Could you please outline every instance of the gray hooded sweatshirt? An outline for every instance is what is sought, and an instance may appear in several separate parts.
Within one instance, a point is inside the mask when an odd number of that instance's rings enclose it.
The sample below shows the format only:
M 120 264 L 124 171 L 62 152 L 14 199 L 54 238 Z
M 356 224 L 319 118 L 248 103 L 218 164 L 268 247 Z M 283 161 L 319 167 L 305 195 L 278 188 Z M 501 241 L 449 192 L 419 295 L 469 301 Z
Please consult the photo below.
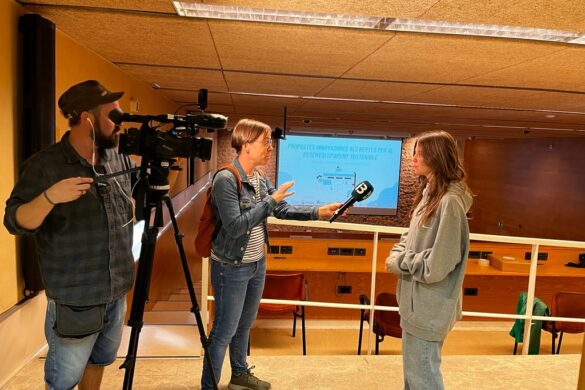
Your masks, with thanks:
M 427 199 L 427 188 L 423 193 L 423 197 L 413 214 L 408 231 L 402 235 L 399 243 L 394 246 L 386 260 L 386 269 L 398 275 L 397 294 L 402 329 L 414 336 L 429 341 L 442 341 L 462 315 L 462 287 L 469 249 L 469 229 L 466 214 L 472 203 L 472 196 L 458 183 L 452 183 L 441 200 L 435 213 L 427 223 L 421 226 L 419 211 Z

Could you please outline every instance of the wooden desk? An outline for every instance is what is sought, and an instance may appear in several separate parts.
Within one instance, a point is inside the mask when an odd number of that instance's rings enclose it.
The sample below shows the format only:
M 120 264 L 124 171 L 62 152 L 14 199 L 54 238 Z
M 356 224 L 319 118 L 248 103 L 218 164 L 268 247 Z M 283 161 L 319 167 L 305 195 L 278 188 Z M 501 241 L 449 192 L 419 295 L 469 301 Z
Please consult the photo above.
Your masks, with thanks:
M 292 246 L 292 254 L 267 254 L 267 267 L 270 272 L 288 272 L 293 271 L 305 273 L 309 286 L 310 300 L 345 303 L 358 303 L 360 294 L 370 295 L 373 243 L 372 239 L 364 238 L 343 239 L 339 238 L 302 235 L 291 233 L 292 237 L 270 237 L 271 246 Z M 521 291 L 526 291 L 528 287 L 528 272 L 503 272 L 491 266 L 485 267 L 478 264 L 477 259 L 471 258 L 468 262 L 463 288 L 471 295 L 464 295 L 463 309 L 467 311 L 492 312 L 514 314 L 517 300 Z M 579 254 L 583 250 L 552 247 L 541 247 L 539 251 L 548 253 L 548 260 L 537 267 L 536 295 L 546 303 L 550 303 L 554 294 L 559 291 L 585 291 L 585 269 L 566 267 L 564 264 L 570 261 L 576 262 Z M 396 290 L 396 276 L 385 271 L 385 259 L 397 239 L 385 238 L 379 240 L 376 265 L 376 292 Z M 471 252 L 489 252 L 524 259 L 525 252 L 531 252 L 531 247 L 526 245 L 471 242 Z M 360 315 L 352 311 L 340 309 L 308 308 L 308 318 L 353 318 Z M 338 248 L 365 249 L 365 256 L 329 255 L 328 248 Z M 337 285 L 352 285 L 352 294 L 337 294 Z
M 271 246 L 289 246 L 293 249 L 291 254 L 267 254 L 268 269 L 276 271 L 299 270 L 329 272 L 371 272 L 373 244 L 373 240 L 361 239 L 332 239 L 307 236 L 295 236 L 290 237 L 270 237 Z M 565 264 L 570 261 L 576 262 L 577 257 L 580 250 L 554 247 L 542 247 L 539 252 L 548 254 L 548 260 L 542 261 L 537 270 L 537 276 L 574 277 L 585 277 L 585 269 L 566 267 Z M 530 252 L 531 248 L 525 245 L 472 242 L 470 246 L 470 252 L 487 252 L 524 259 L 525 252 Z M 517 276 L 528 275 L 528 272 L 503 272 L 492 266 L 486 267 L 478 266 L 477 259 L 469 258 L 466 275 L 482 275 Z M 376 272 L 385 272 L 385 260 L 397 240 L 383 239 L 378 241 Z M 350 255 L 328 255 L 328 248 L 356 250 L 361 249 L 365 251 L 364 256 Z

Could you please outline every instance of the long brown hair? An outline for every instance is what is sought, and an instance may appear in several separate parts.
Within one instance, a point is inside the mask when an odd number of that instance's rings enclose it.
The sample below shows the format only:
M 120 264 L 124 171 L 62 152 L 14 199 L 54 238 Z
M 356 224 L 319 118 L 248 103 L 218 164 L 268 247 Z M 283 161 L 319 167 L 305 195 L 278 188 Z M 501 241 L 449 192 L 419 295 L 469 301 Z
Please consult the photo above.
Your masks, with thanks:
M 456 182 L 460 182 L 465 191 L 471 192 L 465 183 L 466 174 L 462 164 L 454 138 L 448 133 L 444 131 L 425 132 L 417 138 L 414 148 L 418 146 L 425 163 L 430 168 L 433 173 L 433 180 L 429 182 L 426 176 L 423 175 L 418 178 L 418 187 L 415 195 L 413 207 L 410 212 L 410 217 L 413 216 L 414 211 L 422 200 L 424 188 L 428 185 L 427 194 L 427 200 L 418 213 L 422 215 L 421 224 L 427 223 L 434 214 L 438 206 L 441 199 L 447 191 L 450 184 Z

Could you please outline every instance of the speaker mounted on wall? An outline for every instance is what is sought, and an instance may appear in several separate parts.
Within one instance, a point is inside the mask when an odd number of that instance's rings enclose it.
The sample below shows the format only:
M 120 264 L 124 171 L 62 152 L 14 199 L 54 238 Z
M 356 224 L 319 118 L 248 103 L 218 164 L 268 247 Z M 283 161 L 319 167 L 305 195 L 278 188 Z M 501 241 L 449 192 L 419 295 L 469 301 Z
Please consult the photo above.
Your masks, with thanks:
M 55 24 L 37 14 L 28 14 L 21 17 L 19 21 L 19 29 L 22 39 L 22 92 L 21 131 L 19 135 L 19 159 L 21 163 L 37 152 L 55 143 L 56 124 L 55 103 Z M 25 299 L 33 297 L 44 289 L 39 268 L 39 261 L 34 240 L 30 235 L 19 240 L 19 249 L 24 281 L 24 295 Z

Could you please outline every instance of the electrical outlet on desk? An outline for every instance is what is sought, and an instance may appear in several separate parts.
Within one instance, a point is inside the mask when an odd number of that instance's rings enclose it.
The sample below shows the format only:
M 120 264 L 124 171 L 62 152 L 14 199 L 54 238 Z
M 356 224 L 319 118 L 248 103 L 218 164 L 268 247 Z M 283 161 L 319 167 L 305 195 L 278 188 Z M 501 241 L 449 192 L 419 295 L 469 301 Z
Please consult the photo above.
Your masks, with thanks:
M 537 260 L 541 261 L 545 261 L 548 260 L 548 253 L 546 252 L 539 252 L 537 256 Z M 531 252 L 525 252 L 525 260 L 531 260 Z
M 354 249 L 352 248 L 339 248 L 339 254 L 343 256 L 353 256 L 354 254 Z
M 354 251 L 354 255 L 357 256 L 365 256 L 366 254 L 366 249 L 364 248 L 355 248 Z
M 464 296 L 477 296 L 478 294 L 478 288 L 464 288 Z
M 337 293 L 340 294 L 351 294 L 352 292 L 352 286 L 348 285 L 341 285 L 337 286 Z

